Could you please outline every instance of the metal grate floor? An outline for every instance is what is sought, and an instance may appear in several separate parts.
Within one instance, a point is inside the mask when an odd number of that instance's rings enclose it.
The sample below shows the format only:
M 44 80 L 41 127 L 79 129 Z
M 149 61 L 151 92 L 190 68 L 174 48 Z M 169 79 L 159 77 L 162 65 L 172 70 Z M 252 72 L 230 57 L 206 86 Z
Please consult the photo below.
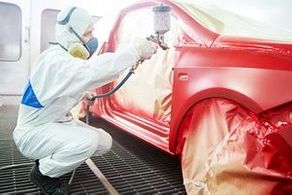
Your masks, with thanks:
M 110 133 L 114 139 L 112 150 L 106 154 L 102 156 L 92 158 L 96 165 L 120 194 L 185 194 L 180 168 L 178 159 L 162 152 L 151 146 L 142 142 L 136 138 L 122 132 L 117 128 L 100 119 L 95 119 L 91 125 L 104 129 Z M 0 167 L 7 165 L 14 164 L 32 162 L 20 154 L 17 150 L 11 138 L 11 132 L 15 125 L 15 121 L 16 113 L 12 118 L 12 115 L 3 114 L 3 108 L 0 112 Z M 29 181 L 28 177 L 31 166 L 16 168 L 0 171 L 0 194 L 4 193 L 13 194 L 40 194 L 39 189 Z M 77 170 L 71 188 L 71 193 L 76 194 L 108 194 L 108 193 L 96 176 L 90 170 L 84 162 Z M 71 174 L 67 174 L 61 178 L 65 182 L 69 181 Z
M 100 158 L 97 158 L 96 164 L 102 172 L 117 190 L 122 194 L 144 193 L 157 194 L 161 193 L 166 194 L 185 194 L 179 162 L 177 158 L 172 157 L 141 141 L 120 131 L 116 128 L 108 124 L 101 120 L 95 120 L 91 125 L 105 129 L 112 135 L 115 140 L 111 151 L 103 156 L 104 163 L 99 162 Z

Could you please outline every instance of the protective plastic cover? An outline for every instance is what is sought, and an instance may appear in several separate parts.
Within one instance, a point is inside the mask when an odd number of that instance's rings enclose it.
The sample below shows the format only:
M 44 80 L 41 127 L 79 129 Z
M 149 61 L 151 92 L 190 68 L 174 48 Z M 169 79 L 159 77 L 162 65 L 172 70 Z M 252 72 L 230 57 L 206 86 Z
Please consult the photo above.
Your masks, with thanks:
M 182 8 L 188 13 L 199 23 L 203 26 L 212 31 L 221 35 L 234 36 L 255 38 L 260 39 L 264 39 L 278 41 L 292 41 L 292 32 L 286 31 L 283 29 L 279 29 L 249 18 L 246 16 L 239 15 L 229 10 L 225 10 L 222 8 L 212 5 L 204 4 L 196 2 L 189 2 L 178 0 L 173 0 L 177 5 Z
M 237 194 L 287 194 L 292 193 L 292 118 L 291 116 L 292 108 L 289 108 L 290 116 L 289 123 L 285 124 L 285 128 L 273 128 L 267 122 L 263 123 L 269 117 L 268 114 L 259 117 L 242 107 L 228 100 L 216 99 L 209 99 L 195 106 L 189 111 L 187 119 L 184 123 L 185 127 L 182 141 L 179 146 L 184 149 L 181 156 L 184 182 L 188 194 L 230 194 L 234 192 Z M 279 112 L 275 115 L 280 116 L 287 111 Z
M 119 91 L 114 94 L 115 98 L 121 108 L 127 109 L 130 108 L 135 114 L 135 112 L 144 114 L 147 117 L 166 122 L 170 122 L 170 105 L 172 94 L 171 66 L 168 66 L 170 60 L 171 62 L 172 51 L 169 50 L 164 52 L 160 51 L 152 58 L 150 63 L 146 61 L 139 67 L 138 67 L 135 73 Z

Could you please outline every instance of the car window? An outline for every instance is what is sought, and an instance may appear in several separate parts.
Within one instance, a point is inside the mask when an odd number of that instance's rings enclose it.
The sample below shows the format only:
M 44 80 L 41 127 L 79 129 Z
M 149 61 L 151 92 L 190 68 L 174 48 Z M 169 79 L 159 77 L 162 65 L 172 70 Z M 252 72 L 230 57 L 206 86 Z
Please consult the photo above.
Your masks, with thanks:
M 42 12 L 41 19 L 41 52 L 48 48 L 49 46 L 49 42 L 54 42 L 55 40 L 55 26 L 57 15 L 59 12 L 59 10 L 50 9 L 46 9 Z
M 21 54 L 21 37 L 22 33 L 21 31 L 22 21 L 21 10 L 17 5 L 8 3 L 4 3 L 0 2 L 0 19 L 1 17 L 0 24 L 1 27 L 0 32 L 0 60 L 3 61 L 16 61 L 20 58 Z
M 144 61 L 143 64 L 138 67 L 134 74 L 126 83 L 114 96 L 115 103 L 125 110 L 127 110 L 131 113 L 141 117 L 162 122 L 168 124 L 170 120 L 170 116 L 171 106 L 173 73 L 172 68 L 174 65 L 175 50 L 173 46 L 182 37 L 182 33 L 180 25 L 175 17 L 171 16 L 171 30 L 165 34 L 165 40 L 170 48 L 167 50 L 158 49 L 158 52 L 149 60 Z M 153 15 L 152 8 L 146 8 L 128 13 L 123 19 L 117 33 L 117 37 L 118 47 L 121 47 L 125 44 L 127 44 L 137 38 L 144 39 L 153 33 Z

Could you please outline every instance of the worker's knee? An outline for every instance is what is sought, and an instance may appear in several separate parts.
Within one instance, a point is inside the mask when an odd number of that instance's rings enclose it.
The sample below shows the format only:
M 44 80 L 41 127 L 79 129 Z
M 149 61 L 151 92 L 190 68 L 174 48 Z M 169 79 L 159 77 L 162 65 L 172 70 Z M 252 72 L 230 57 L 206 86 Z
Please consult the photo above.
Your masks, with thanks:
M 86 147 L 85 145 L 88 155 L 90 156 L 94 154 L 97 149 L 98 151 L 99 145 L 99 135 L 97 133 L 93 132 L 91 132 L 87 142 L 86 143 Z
M 112 145 L 112 138 L 107 132 L 104 136 L 103 134 L 105 142 L 103 148 L 104 146 L 105 153 L 109 151 L 111 149 Z
M 111 150 L 112 144 L 112 137 L 107 133 L 103 131 L 98 132 L 94 131 L 92 131 L 88 134 L 88 138 L 86 142 L 84 143 L 83 148 L 88 156 L 97 155 L 101 155 L 106 153 Z
M 100 134 L 99 133 L 98 145 L 96 151 L 95 150 L 94 155 L 101 155 L 106 153 L 109 152 L 112 146 L 112 138 L 108 133 L 104 132 Z

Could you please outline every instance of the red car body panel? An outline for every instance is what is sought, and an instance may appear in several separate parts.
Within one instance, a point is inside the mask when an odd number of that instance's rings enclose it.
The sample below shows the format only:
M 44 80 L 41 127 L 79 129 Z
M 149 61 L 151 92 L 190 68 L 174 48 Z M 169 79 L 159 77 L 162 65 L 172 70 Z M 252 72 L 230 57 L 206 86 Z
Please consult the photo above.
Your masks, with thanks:
M 150 7 L 162 4 L 171 6 L 173 14 L 181 20 L 185 25 L 183 30 L 185 42 L 174 46 L 177 53 L 173 69 L 174 73 L 171 112 L 171 120 L 170 124 L 166 124 L 134 115 L 118 107 L 111 97 L 100 99 L 91 110 L 91 111 L 143 140 L 150 143 L 163 150 L 172 154 L 180 153 L 181 151 L 176 148 L 179 141 L 178 136 L 182 122 L 189 109 L 197 103 L 205 99 L 215 97 L 223 98 L 231 100 L 245 107 L 251 111 L 257 114 L 275 107 L 292 102 L 292 44 L 271 42 L 267 40 L 261 40 L 245 38 L 221 36 L 203 27 L 173 2 L 165 0 L 154 0 L 150 1 L 143 1 L 133 5 L 121 11 L 119 16 L 110 34 L 108 43 L 103 46 L 101 53 L 111 51 L 115 51 L 117 44 L 117 32 L 124 16 L 129 12 L 146 7 Z M 96 90 L 99 94 L 107 91 L 112 88 L 113 84 L 110 84 Z
M 184 47 L 180 49 L 180 56 L 176 64 L 174 78 L 172 113 L 170 140 L 170 149 L 174 152 L 177 141 L 177 130 L 187 110 L 200 101 L 207 98 L 218 97 L 229 99 L 234 101 L 244 106 L 255 113 L 259 113 L 277 106 L 292 101 L 292 85 L 288 84 L 292 82 L 292 57 L 291 53 L 292 49 L 291 45 L 274 44 L 257 41 L 252 42 L 249 40 L 224 38 L 215 41 L 211 48 Z

